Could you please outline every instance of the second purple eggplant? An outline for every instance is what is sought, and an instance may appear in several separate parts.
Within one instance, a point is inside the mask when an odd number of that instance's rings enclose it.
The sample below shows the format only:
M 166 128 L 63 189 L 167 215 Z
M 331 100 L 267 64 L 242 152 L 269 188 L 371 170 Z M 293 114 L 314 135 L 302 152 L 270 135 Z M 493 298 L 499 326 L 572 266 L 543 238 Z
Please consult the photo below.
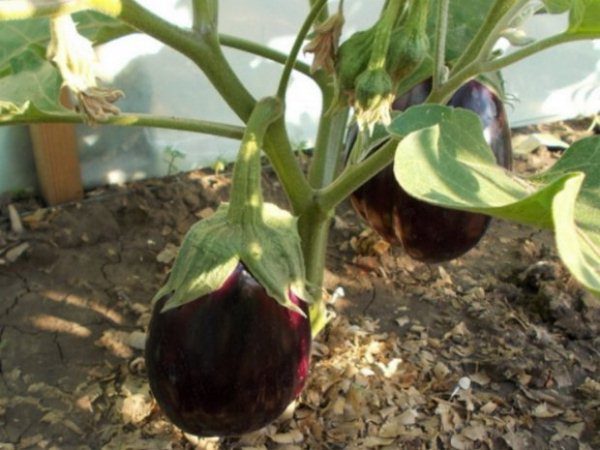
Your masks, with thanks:
M 490 216 L 445 208 L 427 203 L 410 196 L 396 181 L 393 171 L 393 166 L 389 165 L 352 194 L 351 203 L 360 216 L 379 234 L 390 243 L 403 246 L 404 250 L 413 258 L 425 262 L 441 262 L 453 259 L 462 255 L 474 247 L 486 232 L 490 222 Z M 499 165 L 510 170 L 512 163 L 512 150 L 509 127 L 503 103 L 491 89 L 478 81 L 472 80 L 458 89 L 447 105 L 468 109 L 476 113 L 481 119 L 485 140 L 490 146 Z M 425 100 L 431 88 L 431 80 L 426 80 L 395 100 L 393 104 L 394 110 L 402 111 Z

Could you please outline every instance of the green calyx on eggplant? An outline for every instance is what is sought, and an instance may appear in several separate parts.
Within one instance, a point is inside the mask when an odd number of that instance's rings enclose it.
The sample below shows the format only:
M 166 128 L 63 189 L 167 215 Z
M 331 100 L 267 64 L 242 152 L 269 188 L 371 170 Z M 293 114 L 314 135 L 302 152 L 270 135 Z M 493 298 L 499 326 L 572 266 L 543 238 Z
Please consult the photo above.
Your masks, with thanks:
M 433 263 L 447 261 L 463 255 L 475 246 L 484 235 L 490 223 L 490 217 L 482 214 L 460 211 L 429 204 L 411 197 L 397 182 L 391 164 L 351 194 L 351 203 L 359 215 L 384 239 L 394 245 L 402 245 L 407 254 L 416 260 Z M 492 90 L 476 80 L 471 80 L 456 91 L 447 105 L 469 109 L 480 117 L 483 127 L 485 140 L 490 146 L 496 158 L 497 163 L 510 170 L 512 163 L 512 149 L 506 113 L 502 102 Z M 392 106 L 393 110 L 402 111 L 411 106 L 423 103 L 431 90 L 431 80 L 426 80 L 395 99 Z M 351 134 L 348 140 L 351 148 L 353 139 Z
M 305 315 L 283 306 L 273 299 L 242 263 L 238 263 L 223 285 L 219 289 L 184 304 L 161 313 L 167 297 L 162 298 L 156 303 L 149 328 L 145 357 L 150 386 L 159 405 L 173 423 L 185 431 L 201 436 L 231 436 L 251 432 L 265 426 L 277 418 L 302 390 L 307 377 L 310 360 L 311 333 L 307 303 L 292 294 L 290 299 Z
M 287 211 L 262 200 L 260 152 L 268 126 L 283 113 L 278 98 L 268 97 L 258 102 L 249 118 L 234 170 L 230 203 L 221 205 L 213 215 L 194 224 L 185 236 L 167 281 L 154 297 L 155 302 L 146 345 L 146 363 L 151 389 L 159 405 L 174 424 L 189 432 L 200 435 L 232 436 L 253 431 L 264 426 L 281 414 L 303 387 L 308 369 L 311 337 L 308 303 L 311 297 L 305 285 L 304 265 L 296 219 Z

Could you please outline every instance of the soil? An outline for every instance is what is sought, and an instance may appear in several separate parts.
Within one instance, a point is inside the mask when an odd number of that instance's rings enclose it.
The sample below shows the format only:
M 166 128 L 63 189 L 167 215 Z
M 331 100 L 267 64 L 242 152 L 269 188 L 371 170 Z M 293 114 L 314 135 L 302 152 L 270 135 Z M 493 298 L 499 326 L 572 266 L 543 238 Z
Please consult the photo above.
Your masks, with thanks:
M 368 230 L 346 203 L 338 210 L 328 250 L 327 292 L 331 295 L 329 307 L 336 316 L 314 344 L 311 380 L 296 405 L 274 424 L 253 434 L 234 439 L 199 438 L 182 433 L 164 417 L 149 393 L 142 355 L 151 299 L 166 277 L 184 233 L 195 221 L 209 216 L 228 193 L 229 175 L 199 171 L 90 191 L 83 202 L 44 209 L 35 198 L 13 201 L 13 222 L 5 198 L 0 217 L 0 449 L 207 449 L 211 448 L 286 449 L 406 448 L 411 449 L 600 449 L 600 311 L 589 294 L 576 285 L 557 257 L 551 233 L 495 220 L 480 244 L 466 255 L 448 263 L 429 265 L 412 260 L 398 248 L 390 248 Z M 517 158 L 517 171 L 539 170 L 555 161 L 561 152 L 542 146 Z M 268 197 L 281 204 L 276 179 L 266 171 Z M 550 130 L 568 140 L 574 133 L 570 126 Z

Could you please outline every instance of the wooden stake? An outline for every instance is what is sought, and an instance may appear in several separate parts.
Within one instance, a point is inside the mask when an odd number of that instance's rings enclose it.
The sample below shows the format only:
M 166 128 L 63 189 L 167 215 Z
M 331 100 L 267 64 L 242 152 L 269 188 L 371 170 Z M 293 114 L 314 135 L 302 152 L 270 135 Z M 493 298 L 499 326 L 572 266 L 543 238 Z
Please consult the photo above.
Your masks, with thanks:
M 55 124 L 33 124 L 29 127 L 32 140 L 37 175 L 42 195 L 48 205 L 54 205 L 66 202 L 79 200 L 83 198 L 83 192 L 75 130 L 75 125 L 57 123 Z M 61 94 L 61 102 L 66 105 L 69 101 L 67 89 L 62 89 Z

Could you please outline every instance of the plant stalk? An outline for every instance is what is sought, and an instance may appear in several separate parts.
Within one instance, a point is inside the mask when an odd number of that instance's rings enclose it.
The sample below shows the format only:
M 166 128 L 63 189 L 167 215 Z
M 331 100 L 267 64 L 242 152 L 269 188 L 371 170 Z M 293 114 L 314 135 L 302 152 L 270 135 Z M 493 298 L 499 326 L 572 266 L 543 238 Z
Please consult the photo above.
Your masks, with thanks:
M 234 167 L 230 200 L 227 217 L 231 224 L 240 224 L 247 220 L 254 221 L 262 220 L 261 217 L 263 202 L 261 183 L 261 152 L 264 142 L 264 138 L 269 127 L 282 113 L 283 109 L 280 101 L 273 97 L 267 97 L 257 103 L 248 121 Z
M 458 71 L 450 77 L 444 85 L 440 86 L 437 90 L 433 90 L 425 102 L 430 103 L 437 103 L 444 104 L 452 95 L 457 89 L 469 80 L 481 73 L 491 72 L 499 70 L 510 65 L 526 58 L 534 54 L 563 43 L 589 39 L 589 36 L 583 36 L 564 32 L 537 41 L 533 43 L 501 57 L 487 61 L 475 61 Z
M 278 63 L 285 64 L 289 56 L 285 54 L 273 49 L 259 44 L 255 42 L 249 41 L 238 37 L 225 34 L 219 34 L 219 41 L 221 45 L 238 50 L 239 50 L 265 58 Z M 314 77 L 311 73 L 309 65 L 300 61 L 296 61 L 293 65 L 293 69 L 298 71 L 309 77 Z
M 307 285 L 310 290 L 314 300 L 310 307 L 311 328 L 313 336 L 316 336 L 327 323 L 327 316 L 323 294 L 324 273 L 326 264 L 326 253 L 330 227 L 334 212 L 331 210 L 324 212 L 318 208 L 317 204 L 313 203 L 311 207 L 299 218 L 298 229 L 301 238 L 303 255 L 305 264 Z
M 348 120 L 349 112 L 349 108 L 342 108 L 330 113 L 326 112 L 334 98 L 334 94 L 332 88 L 327 88 L 324 93 L 323 98 L 322 112 L 320 118 L 313 156 L 308 174 L 308 181 L 314 188 L 319 189 L 331 183 L 338 172 L 341 163 L 342 155 L 342 146 Z
M 395 151 L 397 147 L 398 141 L 394 139 L 390 139 L 385 145 L 370 156 L 357 164 L 349 166 L 344 171 L 336 180 L 326 187 L 316 193 L 316 202 L 318 203 L 320 210 L 325 211 L 331 210 L 341 203 L 344 199 L 351 195 L 354 191 L 388 165 L 392 162 Z
M 194 32 L 201 36 L 205 34 L 217 32 L 218 12 L 218 0 L 192 0 L 192 11 L 193 23 L 192 28 Z
M 302 47 L 302 45 L 306 36 L 309 32 L 314 22 L 317 18 L 322 8 L 327 2 L 327 0 L 317 0 L 312 6 L 310 11 L 296 37 L 293 45 L 283 69 L 283 70 L 277 91 L 277 96 L 283 100 L 285 100 L 285 95 L 290 76 L 294 65 L 297 60 L 298 55 Z
M 115 116 L 110 116 L 105 120 L 99 120 L 98 124 L 104 125 L 123 126 L 130 126 L 151 127 L 195 132 L 239 140 L 242 138 L 244 131 L 243 127 L 215 122 L 169 116 L 161 116 L 146 114 L 123 113 Z M 42 113 L 36 116 L 18 115 L 13 115 L 4 114 L 0 115 L 0 126 L 7 125 L 37 123 L 85 123 L 85 116 L 74 112 L 52 112 L 50 113 Z
M 446 37 L 448 29 L 449 0 L 437 0 L 438 2 L 437 22 L 436 26 L 434 46 L 434 62 L 432 82 L 432 89 L 436 89 L 446 81 L 446 70 L 447 70 L 445 62 L 446 42 Z
M 326 3 L 320 11 L 318 18 L 318 22 L 322 22 L 326 20 L 329 15 L 327 4 Z M 309 0 L 309 3 L 311 10 L 314 6 L 319 0 Z
M 384 69 L 386 64 L 386 59 L 390 42 L 392 30 L 400 13 L 402 4 L 402 0 L 389 0 L 383 12 L 383 14 L 376 25 L 370 58 L 368 63 L 367 70 L 373 70 Z

